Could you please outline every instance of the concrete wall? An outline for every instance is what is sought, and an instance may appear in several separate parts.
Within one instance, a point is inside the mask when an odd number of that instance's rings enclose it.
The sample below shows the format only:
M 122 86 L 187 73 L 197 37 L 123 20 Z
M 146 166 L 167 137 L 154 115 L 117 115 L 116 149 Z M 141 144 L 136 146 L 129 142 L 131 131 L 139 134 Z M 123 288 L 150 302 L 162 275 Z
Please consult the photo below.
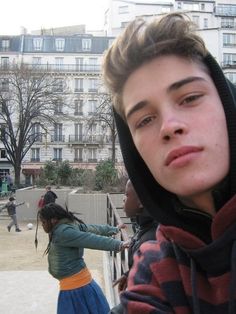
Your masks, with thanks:
M 93 194 L 89 194 L 79 193 L 79 191 L 65 188 L 66 189 L 51 189 L 56 193 L 59 198 L 55 202 L 65 207 L 66 203 L 69 209 L 69 210 L 78 214 L 78 218 L 82 219 L 85 223 L 100 224 L 106 224 L 106 194 L 99 193 Z M 42 195 L 45 193 L 45 189 L 25 188 L 16 191 L 16 199 L 17 203 L 25 201 L 25 204 L 17 208 L 17 216 L 19 220 L 35 220 L 37 216 L 37 204 L 40 197 Z M 112 198 L 114 205 L 119 207 L 122 206 L 123 194 L 113 194 Z

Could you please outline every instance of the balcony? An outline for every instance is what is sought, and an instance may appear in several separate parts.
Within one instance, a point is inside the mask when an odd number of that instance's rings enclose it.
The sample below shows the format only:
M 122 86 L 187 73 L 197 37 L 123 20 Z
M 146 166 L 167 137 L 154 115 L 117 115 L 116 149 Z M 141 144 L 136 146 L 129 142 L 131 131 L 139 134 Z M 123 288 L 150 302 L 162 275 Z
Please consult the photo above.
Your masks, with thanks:
M 216 16 L 231 17 L 235 17 L 236 15 L 236 6 L 234 5 L 227 5 L 229 6 L 224 5 L 224 6 L 219 5 L 215 7 L 215 14 Z
M 69 135 L 69 143 L 74 144 L 102 144 L 103 142 L 103 136 L 101 135 Z
M 39 157 L 37 158 L 31 158 L 31 162 L 40 162 L 40 158 Z
M 81 163 L 79 162 L 84 162 L 83 159 L 84 158 L 74 158 L 74 162 Z
M 65 135 L 51 135 L 51 142 L 65 142 Z
M 87 73 L 100 74 L 101 70 L 101 65 L 93 65 L 85 64 L 87 65 L 67 64 L 63 64 L 59 66 L 56 64 L 28 64 L 27 66 L 31 69 L 33 69 L 41 71 L 45 71 L 55 73 L 61 72 L 62 73 Z
M 236 67 L 236 60 L 234 61 L 225 61 L 221 63 L 221 67 L 224 69 L 231 68 L 235 69 Z
M 42 141 L 42 134 L 31 134 L 29 137 L 29 142 L 34 143 L 38 142 L 41 143 Z

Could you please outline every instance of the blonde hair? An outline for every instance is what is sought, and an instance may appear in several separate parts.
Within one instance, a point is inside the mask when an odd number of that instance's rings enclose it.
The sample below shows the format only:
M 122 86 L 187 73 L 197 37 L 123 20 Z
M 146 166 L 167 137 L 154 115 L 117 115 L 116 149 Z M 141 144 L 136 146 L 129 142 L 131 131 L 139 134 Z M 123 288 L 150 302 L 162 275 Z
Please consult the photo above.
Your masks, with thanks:
M 141 19 L 137 19 L 130 23 L 124 32 L 114 42 L 104 56 L 103 69 L 103 79 L 112 97 L 113 104 L 116 110 L 125 120 L 123 112 L 122 93 L 124 85 L 131 73 L 145 63 L 150 61 L 156 57 L 163 55 L 176 55 L 203 63 L 203 59 L 207 54 L 207 50 L 203 41 L 196 33 L 196 26 L 185 14 L 173 13 L 164 16 L 149 23 Z

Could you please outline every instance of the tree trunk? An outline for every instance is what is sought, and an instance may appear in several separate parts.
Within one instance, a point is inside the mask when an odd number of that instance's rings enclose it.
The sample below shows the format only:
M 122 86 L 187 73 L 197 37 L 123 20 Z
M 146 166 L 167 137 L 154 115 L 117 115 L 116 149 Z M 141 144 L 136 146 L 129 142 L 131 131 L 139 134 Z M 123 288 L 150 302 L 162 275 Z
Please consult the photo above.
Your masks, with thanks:
M 17 164 L 14 168 L 15 172 L 15 184 L 16 188 L 19 188 L 20 186 L 20 178 L 21 170 L 21 166 L 17 166 Z

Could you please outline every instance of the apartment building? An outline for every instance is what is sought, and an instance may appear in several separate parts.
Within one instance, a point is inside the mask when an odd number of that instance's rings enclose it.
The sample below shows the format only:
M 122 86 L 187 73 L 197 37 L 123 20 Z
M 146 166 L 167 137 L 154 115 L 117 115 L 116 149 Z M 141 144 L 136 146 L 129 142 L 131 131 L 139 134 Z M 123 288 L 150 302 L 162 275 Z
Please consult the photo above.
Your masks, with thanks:
M 145 20 L 150 20 L 163 14 L 176 11 L 177 12 L 185 12 L 197 26 L 200 34 L 205 41 L 208 49 L 221 65 L 227 77 L 234 83 L 236 83 L 236 0 L 185 0 L 149 1 L 135 0 L 110 0 L 109 7 L 105 13 L 105 24 L 104 28 L 105 32 L 108 36 L 117 36 L 134 18 L 142 18 Z
M 99 161 L 109 159 L 112 153 L 112 144 L 109 129 L 101 122 L 97 121 L 92 123 L 88 123 L 96 111 L 100 100 L 100 96 L 104 94 L 101 81 L 101 68 L 102 56 L 104 52 L 112 42 L 113 37 L 107 37 L 95 36 L 81 32 L 82 33 L 71 35 L 65 35 L 61 32 L 56 34 L 24 34 L 17 36 L 0 36 L 0 67 L 5 70 L 13 64 L 19 63 L 23 63 L 33 68 L 42 70 L 43 69 L 55 77 L 58 82 L 58 92 L 65 93 L 62 86 L 66 86 L 67 111 L 66 116 L 64 111 L 66 107 L 61 104 L 55 107 L 54 115 L 57 119 L 44 136 L 39 136 L 23 160 L 22 167 L 23 180 L 27 178 L 28 182 L 39 173 L 39 170 L 45 162 L 50 160 L 57 161 L 69 160 L 73 167 L 84 168 L 94 168 Z M 13 168 L 7 161 L 4 147 L 0 144 L 0 175 L 7 172 Z M 117 162 L 122 162 L 122 158 L 119 150 L 119 145 L 117 140 L 116 145 L 116 158 Z M 32 132 L 41 134 L 40 125 L 36 124 Z

